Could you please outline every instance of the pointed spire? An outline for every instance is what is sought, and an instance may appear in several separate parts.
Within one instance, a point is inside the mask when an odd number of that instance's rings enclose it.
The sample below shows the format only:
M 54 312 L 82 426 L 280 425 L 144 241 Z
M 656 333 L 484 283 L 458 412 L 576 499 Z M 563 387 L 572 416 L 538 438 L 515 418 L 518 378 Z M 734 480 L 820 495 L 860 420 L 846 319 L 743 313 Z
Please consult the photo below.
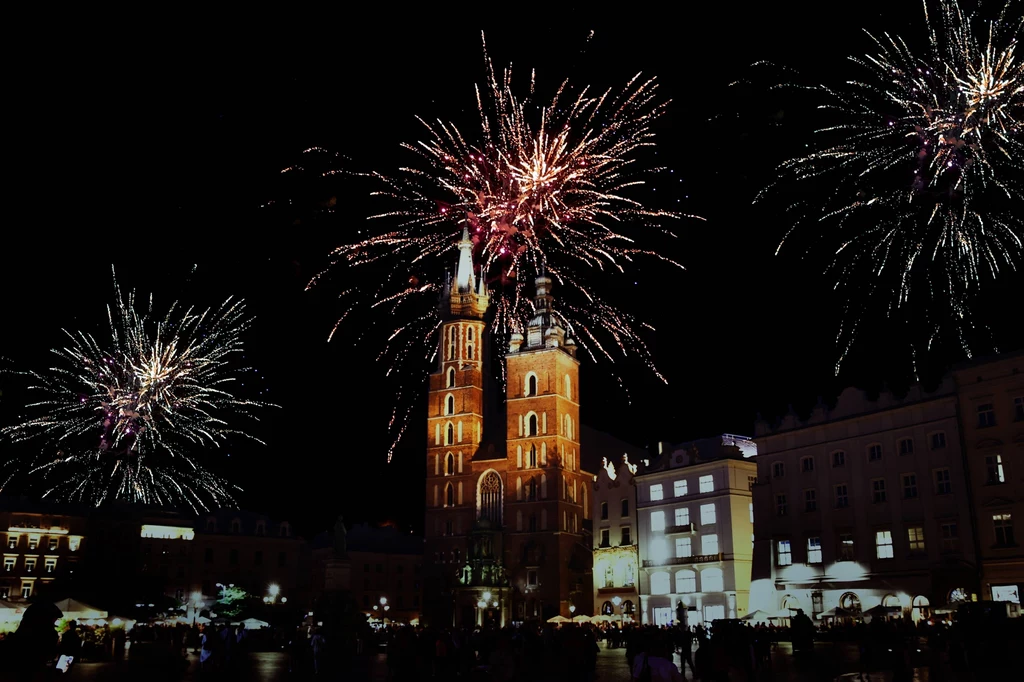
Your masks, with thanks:
M 468 225 L 464 225 L 461 241 L 457 244 L 460 252 L 458 265 L 456 273 L 456 281 L 457 291 L 461 293 L 469 292 L 472 293 L 474 289 L 474 278 L 472 254 L 473 244 L 469 234 Z

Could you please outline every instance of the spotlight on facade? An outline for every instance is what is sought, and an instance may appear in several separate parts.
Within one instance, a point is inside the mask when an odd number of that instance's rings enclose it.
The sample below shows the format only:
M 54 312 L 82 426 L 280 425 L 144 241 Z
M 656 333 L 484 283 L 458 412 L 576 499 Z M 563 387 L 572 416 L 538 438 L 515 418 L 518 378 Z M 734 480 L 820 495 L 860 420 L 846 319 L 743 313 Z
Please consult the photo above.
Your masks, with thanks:
M 489 591 L 485 591 L 482 596 L 483 601 L 488 602 L 486 601 L 490 601 L 492 596 L 490 592 Z

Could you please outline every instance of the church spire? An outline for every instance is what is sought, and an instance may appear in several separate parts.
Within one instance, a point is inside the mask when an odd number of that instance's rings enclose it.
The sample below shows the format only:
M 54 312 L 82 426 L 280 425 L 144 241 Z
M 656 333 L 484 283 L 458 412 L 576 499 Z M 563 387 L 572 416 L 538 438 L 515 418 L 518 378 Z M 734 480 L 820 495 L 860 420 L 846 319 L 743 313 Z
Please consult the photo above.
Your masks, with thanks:
M 510 346 L 510 352 L 517 352 L 521 350 L 534 350 L 542 348 L 561 348 L 571 355 L 575 357 L 576 346 L 574 341 L 569 337 L 563 317 L 554 309 L 553 282 L 547 274 L 543 263 L 541 263 L 539 275 L 535 278 L 534 312 L 527 324 L 525 340 L 521 334 L 513 334 Z
M 453 318 L 462 318 L 483 319 L 489 304 L 489 297 L 483 275 L 480 274 L 479 286 L 477 286 L 477 275 L 475 271 L 473 253 L 473 242 L 469 233 L 468 226 L 464 226 L 461 238 L 457 244 L 459 255 L 455 273 L 455 280 L 448 293 L 448 297 L 450 304 L 450 313 Z
M 468 226 L 464 226 L 461 239 L 458 243 L 458 248 L 460 252 L 458 264 L 456 272 L 456 286 L 459 293 L 473 292 L 475 276 L 473 268 L 473 259 L 472 255 L 473 245 L 472 241 L 469 235 Z

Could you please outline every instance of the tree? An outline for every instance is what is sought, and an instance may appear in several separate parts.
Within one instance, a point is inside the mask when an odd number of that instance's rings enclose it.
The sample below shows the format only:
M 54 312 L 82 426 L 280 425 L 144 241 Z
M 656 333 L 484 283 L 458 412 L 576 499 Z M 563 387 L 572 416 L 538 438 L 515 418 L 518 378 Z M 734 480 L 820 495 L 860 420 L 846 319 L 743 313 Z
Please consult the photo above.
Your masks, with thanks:
M 247 592 L 242 588 L 235 586 L 221 587 L 220 597 L 216 602 L 216 611 L 218 615 L 232 618 L 240 614 L 248 601 L 252 599 L 252 595 Z

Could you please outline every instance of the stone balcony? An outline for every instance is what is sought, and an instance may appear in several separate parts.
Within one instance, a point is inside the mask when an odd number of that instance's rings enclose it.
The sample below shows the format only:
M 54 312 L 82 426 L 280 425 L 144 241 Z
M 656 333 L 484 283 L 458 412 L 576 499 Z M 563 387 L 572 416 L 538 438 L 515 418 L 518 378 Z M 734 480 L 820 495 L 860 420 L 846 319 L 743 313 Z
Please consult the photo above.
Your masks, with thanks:
M 662 560 L 653 560 L 647 559 L 642 562 L 643 568 L 651 568 L 663 566 L 698 564 L 721 562 L 723 559 L 723 553 L 715 553 L 717 554 L 696 555 L 685 557 L 667 557 Z

